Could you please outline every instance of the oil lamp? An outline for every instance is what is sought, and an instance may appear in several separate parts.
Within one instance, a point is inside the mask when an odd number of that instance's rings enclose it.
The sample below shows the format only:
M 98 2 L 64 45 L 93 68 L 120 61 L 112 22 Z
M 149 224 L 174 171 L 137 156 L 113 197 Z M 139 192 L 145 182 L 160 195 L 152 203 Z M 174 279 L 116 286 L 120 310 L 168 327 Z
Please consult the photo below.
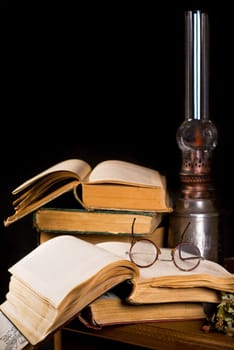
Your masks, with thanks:
M 177 142 L 182 154 L 182 164 L 180 174 L 181 188 L 181 192 L 180 196 L 175 204 L 174 212 L 171 214 L 169 222 L 168 244 L 171 248 L 176 245 L 180 239 L 181 233 L 186 225 L 190 222 L 190 224 L 184 239 L 198 246 L 203 257 L 218 262 L 220 258 L 218 229 L 219 223 L 219 215 L 215 203 L 215 191 L 212 182 L 211 169 L 212 171 L 212 153 L 217 144 L 217 129 L 213 123 L 209 118 L 209 26 L 207 14 L 198 10 L 185 12 L 185 118 L 177 131 Z

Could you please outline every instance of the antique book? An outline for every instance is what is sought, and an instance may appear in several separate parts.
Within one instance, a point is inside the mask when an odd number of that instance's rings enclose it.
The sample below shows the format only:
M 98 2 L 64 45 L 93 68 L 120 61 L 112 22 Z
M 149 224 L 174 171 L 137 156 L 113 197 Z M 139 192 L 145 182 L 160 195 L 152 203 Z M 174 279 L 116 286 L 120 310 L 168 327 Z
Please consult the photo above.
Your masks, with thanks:
M 161 253 L 157 261 L 152 265 L 146 268 L 139 268 L 140 272 L 139 279 L 131 281 L 133 288 L 127 299 L 128 303 L 139 304 L 173 302 L 180 302 L 184 301 L 191 302 L 212 302 L 216 303 L 220 301 L 220 291 L 227 291 L 232 292 L 234 287 L 234 275 L 225 269 L 224 267 L 217 263 L 203 258 L 197 268 L 187 272 L 179 270 L 172 261 L 171 256 L 172 249 L 168 248 L 160 248 Z M 130 243 L 124 242 L 107 242 L 96 243 L 96 245 L 116 254 L 120 256 L 124 257 L 128 254 L 130 247 Z
M 129 252 L 130 244 L 126 242 L 106 242 L 95 245 L 70 235 L 62 235 L 51 239 L 38 246 L 8 269 L 10 276 L 9 288 L 5 301 L 0 305 L 0 309 L 32 345 L 38 344 L 55 331 L 62 327 L 78 314 L 81 310 L 103 294 L 115 287 L 124 283 L 130 287 L 126 289 L 125 300 L 130 303 L 144 304 L 185 301 L 196 302 L 219 302 L 219 290 L 234 292 L 234 275 L 230 273 L 222 266 L 212 261 L 202 260 L 195 270 L 188 272 L 184 272 L 176 268 L 172 262 L 167 259 L 170 249 L 162 248 L 164 258 L 147 268 L 140 268 L 129 259 Z M 167 289 L 172 291 L 167 299 Z
M 135 218 L 134 225 L 134 235 L 150 235 L 159 225 L 161 223 L 163 214 L 159 212 L 144 212 L 136 211 L 114 210 L 95 210 L 91 211 L 84 209 L 52 208 L 43 207 L 34 212 L 33 219 L 33 224 L 37 231 L 53 233 L 58 233 L 93 234 L 100 233 L 102 234 L 127 235 L 131 234 L 133 221 Z
M 65 232 L 59 231 L 55 232 L 41 231 L 37 229 L 38 237 L 38 243 L 40 244 L 46 241 L 59 235 L 67 234 L 71 234 L 78 238 L 82 239 L 88 242 L 95 244 L 108 241 L 126 242 L 130 243 L 131 241 L 131 234 L 118 234 L 120 235 L 110 233 L 88 232 L 75 232 L 63 231 Z M 163 247 L 166 235 L 165 232 L 165 227 L 163 226 L 158 226 L 148 237 L 152 241 L 159 247 Z M 137 236 L 139 239 L 143 236 L 139 235 Z
M 128 303 L 112 291 L 108 291 L 81 310 L 78 316 L 79 320 L 85 325 L 90 328 L 100 329 L 104 326 L 123 324 L 138 323 L 181 320 L 204 319 L 207 317 L 202 303 L 198 302 L 180 302 L 164 303 L 146 304 L 132 305 Z
M 134 163 L 118 160 L 107 160 L 99 163 L 93 169 L 86 161 L 78 159 L 69 159 L 56 164 L 41 172 L 23 183 L 12 191 L 12 195 L 16 198 L 13 202 L 13 214 L 7 217 L 4 221 L 4 225 L 7 226 L 23 217 L 46 204 L 52 200 L 69 191 L 73 191 L 75 197 L 79 203 L 85 208 L 90 210 L 97 209 L 117 209 L 146 211 L 169 212 L 173 211 L 171 199 L 167 190 L 166 182 L 166 178 L 157 171 Z
M 9 285 L 9 290 L 6 296 L 6 300 L 0 305 L 0 309 L 9 319 L 32 345 L 35 345 L 42 341 L 51 333 L 71 319 L 84 307 L 99 296 L 114 286 L 128 279 L 134 279 L 138 277 L 139 272 L 135 264 L 129 261 L 127 258 L 123 259 L 117 255 L 109 252 L 104 249 L 72 236 L 63 235 L 52 239 L 38 246 L 28 254 L 13 265 L 9 270 L 11 274 Z

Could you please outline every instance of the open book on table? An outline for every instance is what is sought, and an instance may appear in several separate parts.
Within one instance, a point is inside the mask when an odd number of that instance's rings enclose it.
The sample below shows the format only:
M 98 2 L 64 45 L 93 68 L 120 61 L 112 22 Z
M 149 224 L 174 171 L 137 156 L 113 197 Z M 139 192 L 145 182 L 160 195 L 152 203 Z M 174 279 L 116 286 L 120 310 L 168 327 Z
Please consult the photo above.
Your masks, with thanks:
M 51 333 L 71 319 L 84 307 L 96 298 L 114 286 L 128 279 L 133 279 L 137 278 L 139 271 L 133 263 L 101 248 L 72 236 L 62 235 L 49 240 L 37 247 L 11 267 L 9 271 L 11 275 L 9 286 L 9 290 L 6 296 L 6 300 L 0 305 L 0 309 L 28 340 L 33 346 L 42 341 Z
M 114 209 L 149 211 L 170 212 L 173 210 L 171 200 L 167 190 L 166 182 L 166 178 L 157 171 L 134 163 L 118 160 L 107 160 L 99 163 L 92 169 L 90 165 L 85 161 L 80 159 L 68 159 L 54 165 L 29 179 L 13 190 L 12 193 L 16 198 L 13 202 L 14 213 L 4 220 L 4 225 L 7 226 L 46 204 L 61 195 L 69 191 L 73 190 L 74 196 L 83 207 L 90 210 L 95 209 Z
M 203 259 L 197 269 L 189 272 L 183 272 L 177 269 L 171 261 L 158 260 L 153 266 L 146 268 L 138 268 L 134 263 L 130 261 L 128 253 L 130 245 L 125 242 L 106 242 L 95 245 L 73 236 L 63 235 L 51 239 L 38 246 L 9 269 L 11 276 L 6 300 L 0 305 L 0 309 L 26 338 L 33 345 L 38 344 L 73 318 L 85 307 L 107 291 L 124 282 L 131 285 L 125 298 L 128 303 L 146 304 L 183 301 L 198 302 L 219 302 L 219 290 L 234 292 L 234 276 L 221 266 L 214 262 Z M 163 253 L 167 256 L 168 248 Z

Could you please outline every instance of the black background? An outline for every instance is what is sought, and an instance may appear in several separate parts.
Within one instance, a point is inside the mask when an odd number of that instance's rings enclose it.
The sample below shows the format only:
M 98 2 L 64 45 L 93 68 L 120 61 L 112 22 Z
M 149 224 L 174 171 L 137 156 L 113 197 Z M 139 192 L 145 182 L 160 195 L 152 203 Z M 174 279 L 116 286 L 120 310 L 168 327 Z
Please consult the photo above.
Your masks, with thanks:
M 181 155 L 176 142 L 176 131 L 184 117 L 184 12 L 189 9 L 202 9 L 209 13 L 210 25 L 210 118 L 217 126 L 219 138 L 213 157 L 213 171 L 218 203 L 225 216 L 223 235 L 226 256 L 234 256 L 233 231 L 233 148 L 234 144 L 233 125 L 233 83 L 234 79 L 233 56 L 233 13 L 227 0 L 216 5 L 211 2 L 198 1 L 142 2 L 115 2 L 80 5 L 76 8 L 33 11 L 24 14 L 1 12 L 1 86 L 0 197 L 0 271 L 1 299 L 3 300 L 8 287 L 8 267 L 36 246 L 36 235 L 32 228 L 31 214 L 8 228 L 3 228 L 3 221 L 12 211 L 11 191 L 23 181 L 59 161 L 72 157 L 84 159 L 94 165 L 102 160 L 114 158 L 132 161 L 157 169 L 167 176 L 169 189 L 172 193 L 178 192 L 180 184 L 178 176 L 181 164 Z

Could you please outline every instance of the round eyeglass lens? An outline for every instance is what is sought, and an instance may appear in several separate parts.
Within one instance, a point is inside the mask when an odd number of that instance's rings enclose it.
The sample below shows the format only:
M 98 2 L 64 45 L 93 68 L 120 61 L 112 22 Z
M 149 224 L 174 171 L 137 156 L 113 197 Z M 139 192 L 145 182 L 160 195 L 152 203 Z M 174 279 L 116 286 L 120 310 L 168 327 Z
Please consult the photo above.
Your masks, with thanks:
M 186 271 L 190 271 L 194 269 L 199 265 L 201 258 L 201 256 L 200 251 L 198 247 L 190 243 L 181 243 L 174 249 L 173 254 L 173 259 L 176 266 L 181 270 Z
M 142 239 L 134 243 L 130 250 L 130 257 L 133 262 L 140 267 L 146 267 L 150 266 L 157 260 L 158 254 L 158 250 L 154 243 L 149 240 L 145 239 Z

